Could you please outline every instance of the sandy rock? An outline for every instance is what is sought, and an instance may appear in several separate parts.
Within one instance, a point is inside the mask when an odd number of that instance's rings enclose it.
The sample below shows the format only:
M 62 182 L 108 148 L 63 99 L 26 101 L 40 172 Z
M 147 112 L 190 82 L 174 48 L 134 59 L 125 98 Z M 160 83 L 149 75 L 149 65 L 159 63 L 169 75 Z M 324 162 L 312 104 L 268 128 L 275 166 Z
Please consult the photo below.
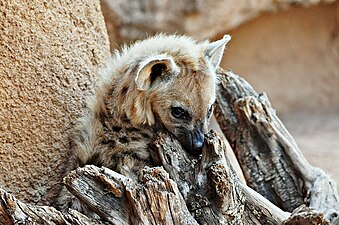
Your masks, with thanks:
M 109 43 L 99 1 L 85 0 L 67 0 L 63 1 L 51 0 L 33 1 L 0 1 L 0 156 L 0 185 L 22 200 L 49 204 L 45 200 L 54 195 L 61 182 L 60 175 L 67 157 L 70 129 L 77 117 L 81 114 L 85 97 L 91 93 L 98 67 L 109 54 Z
M 159 32 L 176 32 L 190 35 L 198 39 L 209 38 L 236 27 L 263 12 L 271 12 L 286 8 L 290 5 L 310 6 L 324 2 L 329 3 L 336 0 L 265 0 L 262 1 L 256 0 L 249 1 L 245 0 L 236 1 L 222 0 L 211 0 L 207 1 L 201 0 L 184 0 L 180 1 L 162 0 L 149 0 L 145 1 L 133 0 L 129 1 L 115 0 L 102 0 L 104 7 L 104 14 L 108 22 L 116 26 L 118 34 L 111 34 L 120 36 L 120 41 L 138 39 Z

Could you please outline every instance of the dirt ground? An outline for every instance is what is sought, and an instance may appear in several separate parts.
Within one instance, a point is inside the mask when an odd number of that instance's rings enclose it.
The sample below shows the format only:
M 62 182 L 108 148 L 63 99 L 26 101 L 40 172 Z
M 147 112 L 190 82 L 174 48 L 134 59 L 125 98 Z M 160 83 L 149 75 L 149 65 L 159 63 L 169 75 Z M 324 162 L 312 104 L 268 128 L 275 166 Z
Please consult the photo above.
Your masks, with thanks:
M 300 112 L 281 115 L 280 118 L 295 139 L 300 149 L 308 161 L 313 165 L 322 169 L 336 181 L 337 185 L 339 184 L 339 111 L 335 111 L 333 112 L 320 113 L 304 112 Z

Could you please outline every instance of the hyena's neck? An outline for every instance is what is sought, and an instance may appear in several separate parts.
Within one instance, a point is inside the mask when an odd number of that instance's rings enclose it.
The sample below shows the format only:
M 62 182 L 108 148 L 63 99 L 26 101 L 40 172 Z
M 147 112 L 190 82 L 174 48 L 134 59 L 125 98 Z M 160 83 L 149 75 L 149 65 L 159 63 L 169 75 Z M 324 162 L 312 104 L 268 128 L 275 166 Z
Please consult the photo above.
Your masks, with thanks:
M 148 146 L 152 139 L 154 134 L 153 128 L 144 124 L 136 124 L 131 121 L 131 118 L 126 115 L 126 112 L 120 109 L 118 96 L 114 94 L 114 90 L 93 105 L 91 118 L 85 121 L 90 122 L 83 125 L 82 128 L 90 131 L 86 132 L 79 132 L 83 135 L 91 134 L 91 137 L 82 137 L 81 140 L 88 140 L 89 142 L 81 146 L 87 146 L 91 149 L 81 151 L 87 154 L 78 155 L 80 163 L 80 165 L 93 164 L 99 166 L 105 166 L 125 175 L 131 177 L 138 175 L 144 165 L 152 165 L 152 161 L 148 150 Z
M 137 127 L 141 129 L 152 129 L 155 125 L 155 119 L 151 107 L 150 97 L 149 97 L 147 92 L 138 90 L 134 82 L 134 78 L 133 74 L 126 74 L 122 77 L 116 77 L 114 81 L 113 80 L 114 85 L 111 84 L 111 88 L 107 91 L 100 96 L 102 100 L 102 104 L 98 105 L 104 105 L 105 108 L 100 110 L 106 113 L 108 117 L 118 123 L 123 125 L 125 127 Z

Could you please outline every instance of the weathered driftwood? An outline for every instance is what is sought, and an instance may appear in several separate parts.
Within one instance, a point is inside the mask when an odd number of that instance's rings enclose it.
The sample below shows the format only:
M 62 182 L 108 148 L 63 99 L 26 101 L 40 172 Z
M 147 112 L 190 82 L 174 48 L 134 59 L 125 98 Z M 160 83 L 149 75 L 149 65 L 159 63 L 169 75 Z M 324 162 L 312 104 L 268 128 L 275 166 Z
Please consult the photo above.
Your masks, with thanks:
M 1 196 L 0 207 L 0 225 L 21 224 L 30 224 L 67 225 L 114 224 L 118 225 L 131 224 L 167 224 L 196 225 L 198 224 L 193 218 L 187 209 L 184 201 L 175 183 L 169 178 L 168 173 L 159 167 L 151 168 L 145 168 L 142 180 L 138 183 L 106 168 L 99 168 L 95 166 L 86 166 L 83 168 L 79 168 L 68 175 L 64 181 L 67 186 L 82 202 L 85 205 L 99 215 L 101 220 L 94 219 L 90 219 L 77 211 L 71 210 L 67 213 L 61 213 L 52 207 L 27 205 L 17 200 L 11 195 L 0 189 Z
M 322 171 L 309 165 L 303 157 L 293 139 L 276 116 L 265 95 L 257 94 L 248 83 L 233 73 L 220 70 L 221 81 L 215 114 L 222 129 L 238 158 L 249 187 L 240 182 L 226 156 L 226 147 L 219 135 L 212 131 L 206 135 L 202 156 L 197 158 L 186 153 L 175 138 L 165 133 L 159 133 L 152 143 L 152 155 L 155 163 L 163 166 L 165 170 L 159 167 L 144 169 L 140 181 L 131 180 L 106 168 L 91 166 L 79 168 L 68 175 L 64 180 L 67 187 L 85 206 L 95 212 L 100 220 L 92 219 L 78 212 L 71 210 L 67 213 L 61 213 L 51 207 L 32 206 L 22 203 L 1 189 L 0 210 L 0 224 L 86 224 L 174 224 L 178 225 L 213 224 L 270 224 L 274 225 L 311 224 L 339 224 L 339 206 L 335 183 Z M 293 211 L 292 214 L 285 211 Z
M 80 168 L 68 175 L 64 181 L 68 189 L 79 198 L 81 202 L 100 216 L 104 221 L 108 221 L 112 224 L 170 224 L 182 224 L 191 225 L 197 224 L 188 211 L 184 202 L 176 185 L 162 168 L 158 167 L 144 169 L 141 181 L 139 183 L 106 168 L 100 168 L 93 166 L 85 166 L 84 168 Z
M 152 168 L 145 168 L 141 179 L 138 183 L 106 168 L 100 168 L 89 165 L 71 172 L 64 180 L 67 187 L 80 201 L 99 216 L 102 221 L 106 221 L 110 224 L 184 224 L 189 225 L 204 224 L 279 224 L 290 215 L 284 212 L 243 184 L 238 180 L 225 155 L 226 147 L 219 136 L 212 130 L 207 136 L 201 159 L 197 159 L 187 154 L 181 147 L 178 141 L 171 136 L 161 133 L 155 138 L 152 154 L 157 162 L 162 162 L 165 168 L 169 171 L 176 182 L 172 180 L 164 169 L 158 167 Z M 66 220 L 63 215 L 52 208 L 47 208 L 54 213 L 44 212 L 47 216 L 43 217 L 46 221 L 36 220 L 36 213 L 32 213 L 24 218 L 15 219 L 26 225 L 27 218 L 40 224 L 62 224 Z M 11 214 L 12 210 L 6 210 L 9 216 L 14 216 L 18 213 Z M 58 215 L 57 223 L 53 222 Z M 4 209 L 9 207 L 4 203 Z M 35 212 L 41 208 L 34 208 Z M 24 208 L 20 205 L 19 209 Z M 39 215 L 38 219 L 43 218 Z
M 221 81 L 220 87 L 217 97 L 217 105 L 215 111 L 216 118 L 223 132 L 235 153 L 243 172 L 248 185 L 282 209 L 288 211 L 292 211 L 303 204 L 313 208 L 324 214 L 326 219 L 333 223 L 338 220 L 339 214 L 339 200 L 336 188 L 335 182 L 330 178 L 321 170 L 310 165 L 304 158 L 295 142 L 284 126 L 276 115 L 269 102 L 265 94 L 257 94 L 249 84 L 243 79 L 229 71 L 220 70 L 219 73 Z
M 177 140 L 164 134 L 160 134 L 154 143 L 156 149 L 155 154 L 159 153 L 158 158 L 166 170 L 170 173 L 171 178 L 176 182 L 186 202 L 191 213 L 200 224 L 279 224 L 290 215 L 284 212 L 257 193 L 245 185 L 239 180 L 226 156 L 226 146 L 220 137 L 214 131 L 210 131 L 206 136 L 201 159 L 197 160 L 184 151 Z
M 325 225 L 329 225 L 328 221 L 324 218 L 322 213 L 320 213 L 316 210 L 305 206 L 306 205 L 301 205 L 301 206 L 294 210 L 291 215 L 287 220 L 282 223 L 282 225 L 297 225 L 301 224 L 314 225 L 320 225 L 318 224 Z
M 202 158 L 198 160 L 184 151 L 177 140 L 171 136 L 161 132 L 154 141 L 153 152 L 154 159 L 162 164 L 174 180 L 169 179 L 168 173 L 159 168 L 145 168 L 140 183 L 136 182 L 107 169 L 90 166 L 76 170 L 66 177 L 65 182 L 69 190 L 79 198 L 82 202 L 99 215 L 103 219 L 114 224 L 263 224 L 280 224 L 283 220 L 288 218 L 289 214 L 282 211 L 267 200 L 240 182 L 230 165 L 225 155 L 226 147 L 219 136 L 212 130 L 206 137 L 206 142 L 203 149 Z M 179 191 L 176 184 L 179 186 Z
M 23 203 L 17 199 L 13 196 L 2 189 L 0 189 L 0 224 L 3 225 L 21 224 L 34 225 L 40 224 L 53 225 L 91 225 L 93 224 L 102 225 L 106 224 L 98 220 L 91 219 L 74 210 L 70 210 L 68 214 L 63 215 L 63 214 L 52 207 L 44 206 L 35 206 Z

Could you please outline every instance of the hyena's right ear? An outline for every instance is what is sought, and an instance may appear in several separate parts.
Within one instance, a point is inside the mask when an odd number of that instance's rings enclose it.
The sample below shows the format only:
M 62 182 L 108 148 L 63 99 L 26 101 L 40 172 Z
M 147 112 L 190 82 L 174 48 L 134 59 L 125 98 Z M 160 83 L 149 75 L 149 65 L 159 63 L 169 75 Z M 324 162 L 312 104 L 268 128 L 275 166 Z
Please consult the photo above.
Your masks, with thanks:
M 221 39 L 216 41 L 209 44 L 205 54 L 206 56 L 210 61 L 214 69 L 217 69 L 221 61 L 224 51 L 226 44 L 231 40 L 231 36 L 229 35 L 223 35 L 225 36 Z
M 138 90 L 144 90 L 142 91 L 148 90 L 151 86 L 151 85 L 156 79 L 156 78 L 169 75 L 175 75 L 179 74 L 180 70 L 180 69 L 176 64 L 172 57 L 171 57 L 164 55 L 157 55 L 157 56 L 149 58 L 143 61 L 139 64 L 139 68 L 137 72 L 137 74 L 135 78 L 135 82 Z

